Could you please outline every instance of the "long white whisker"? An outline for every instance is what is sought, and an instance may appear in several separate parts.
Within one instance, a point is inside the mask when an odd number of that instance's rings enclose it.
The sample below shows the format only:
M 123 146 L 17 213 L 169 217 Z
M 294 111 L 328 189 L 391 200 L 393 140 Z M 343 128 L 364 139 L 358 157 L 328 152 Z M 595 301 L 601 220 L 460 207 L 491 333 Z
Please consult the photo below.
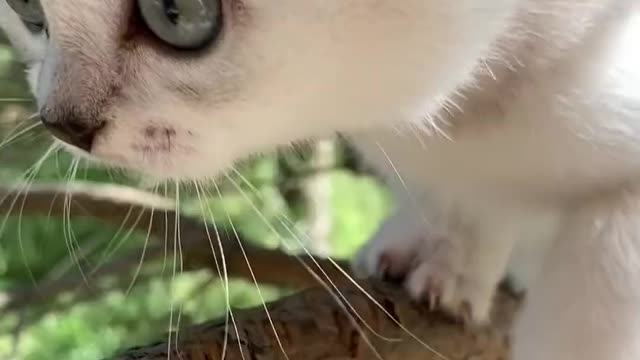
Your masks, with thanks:
M 96 272 L 108 259 L 113 253 L 112 245 L 116 240 L 119 236 L 122 231 L 123 231 L 126 224 L 133 211 L 133 204 L 128 209 L 123 220 L 114 234 L 108 242 L 106 248 L 102 252 L 101 258 L 99 259 L 97 264 L 91 272 L 92 273 Z
M 164 212 L 165 229 L 164 240 L 164 245 L 163 264 L 161 272 L 161 275 L 165 273 L 168 254 L 169 221 L 169 217 L 167 212 Z M 167 183 L 164 183 L 164 197 L 168 199 L 168 188 Z
M 173 266 L 171 282 L 172 293 L 171 297 L 169 327 L 169 336 L 167 344 L 168 348 L 167 356 L 170 357 L 171 351 L 172 333 L 170 328 L 173 328 L 174 310 L 174 288 L 177 274 L 178 262 L 178 253 L 180 256 L 180 273 L 183 269 L 182 248 L 178 248 L 180 241 L 180 190 L 179 185 L 176 181 L 175 186 L 176 187 L 175 200 L 174 238 L 173 255 Z M 178 312 L 176 324 L 176 333 L 175 337 L 176 349 L 178 345 L 179 323 L 180 325 L 181 308 Z
M 23 173 L 20 177 L 29 180 L 36 176 L 39 170 L 50 155 L 58 151 L 59 149 L 58 145 L 52 144 L 38 160 Z M 4 197 L 0 200 L 0 204 L 4 203 L 7 198 L 11 197 L 11 192 Z M 9 213 L 11 213 L 13 207 L 10 207 Z M 22 184 L 17 184 L 16 187 L 18 187 Z M 14 201 L 15 203 L 15 196 Z
M 358 322 L 351 313 L 351 312 L 355 313 L 360 320 L 365 323 L 367 328 L 379 337 L 386 340 L 387 339 L 373 330 L 357 312 L 340 291 L 337 291 L 338 295 L 327 285 L 325 281 L 316 274 L 309 266 L 299 259 L 298 260 L 305 268 L 310 275 L 328 292 L 335 302 L 347 316 L 349 320 L 356 329 L 364 341 L 379 360 L 385 360 L 375 347 Z M 332 282 L 331 286 L 335 288 L 335 286 Z M 348 308 L 344 305 L 348 305 Z
M 34 100 L 30 98 L 0 98 L 0 103 L 29 103 L 34 102 Z
M 367 291 L 350 275 L 338 264 L 330 257 L 327 257 L 327 260 L 352 283 L 371 301 L 391 319 L 398 326 L 426 349 L 442 359 L 447 360 L 445 356 L 421 340 L 412 332 L 399 322 L 394 316 Z M 291 233 L 292 237 L 298 241 L 303 249 L 331 284 L 340 296 L 349 306 L 356 315 L 362 320 L 360 316 L 349 303 L 330 278 L 300 240 L 281 219 L 280 221 L 287 231 Z M 273 231 L 276 231 L 264 217 L 251 200 L 242 190 L 234 180 L 227 176 L 227 178 L 232 184 L 241 194 L 254 210 Z M 363 320 L 366 327 L 373 333 L 384 340 L 391 341 L 397 341 L 397 339 L 389 339 L 376 332 Z M 236 172 L 244 182 L 249 182 L 241 173 Z M 304 262 L 298 259 L 305 266 Z
M 381 144 L 377 143 L 376 144 L 390 165 L 395 174 L 400 182 L 403 188 L 411 202 L 414 208 L 421 216 L 424 223 L 428 225 L 429 223 L 426 215 L 423 210 L 421 210 L 417 203 L 416 199 L 411 193 L 407 184 L 401 175 L 397 167 L 388 154 L 384 149 Z
M 369 330 L 378 337 L 387 341 L 396 341 L 396 339 L 387 338 L 375 331 L 348 301 L 326 272 L 308 250 L 304 244 L 284 221 L 280 220 L 280 222 L 290 234 L 294 238 L 309 257 L 314 264 L 328 281 L 331 287 L 326 284 L 326 281 L 321 278 L 302 260 L 296 255 L 294 255 L 297 261 L 302 264 L 305 268 L 321 285 L 327 289 L 332 297 L 344 300 L 336 302 L 341 306 L 347 305 L 351 310 L 366 327 Z M 272 232 L 278 236 L 278 232 L 268 221 L 249 197 L 244 193 L 236 182 L 229 178 L 229 180 L 238 192 L 239 191 L 255 212 Z M 372 344 L 364 331 L 350 312 L 346 311 L 345 313 L 350 319 L 362 337 L 368 344 Z M 245 181 L 249 181 L 239 173 L 237 174 Z M 377 354 L 377 350 L 373 347 L 371 350 Z
M 29 188 L 30 188 L 35 178 L 46 160 L 52 152 L 56 151 L 55 145 L 51 145 L 38 161 L 23 173 L 23 177 L 25 177 L 24 183 L 13 198 L 8 211 L 0 227 L 0 235 L 3 233 L 8 220 L 19 198 L 24 194 L 18 217 L 18 241 L 23 261 L 25 264 L 32 283 L 37 287 L 37 283 L 26 258 L 26 253 L 22 239 L 22 216 Z M 1 205 L 9 195 L 8 193 L 7 196 L 0 200 Z
M 333 295 L 340 298 L 347 304 L 349 308 L 365 326 L 368 330 L 381 339 L 390 342 L 395 341 L 399 341 L 402 339 L 396 339 L 385 337 L 384 335 L 380 334 L 374 330 L 348 301 L 344 295 L 311 253 L 308 250 L 293 231 L 290 226 L 288 226 L 286 222 L 279 218 L 279 221 L 291 236 L 298 241 L 299 245 L 303 249 L 305 253 L 327 280 L 333 289 L 337 294 L 337 296 L 332 292 Z M 340 266 L 332 260 L 330 257 L 327 257 L 333 266 Z M 302 264 L 308 266 L 300 259 L 297 260 Z M 308 271 L 313 271 L 309 268 L 307 268 Z M 307 235 L 303 235 L 310 240 Z M 350 281 L 355 281 L 352 277 Z M 364 331 L 359 331 L 363 334 L 364 334 Z M 285 218 L 289 222 L 291 221 Z M 351 316 L 349 312 L 349 316 Z
M 289 360 L 289 357 L 285 350 L 272 318 L 261 290 L 256 278 L 256 277 L 245 250 L 243 246 L 238 233 L 229 213 L 227 211 L 227 218 L 231 227 L 233 234 L 236 239 L 242 254 L 249 270 L 249 272 L 254 283 L 259 297 L 261 301 L 271 328 L 276 338 L 277 343 L 282 353 L 287 360 Z M 222 195 L 218 186 L 214 181 L 214 185 L 219 197 L 222 198 Z M 231 178 L 225 172 L 225 176 L 229 179 Z
M 223 287 L 225 291 L 225 304 L 226 308 L 225 315 L 225 329 L 228 329 L 230 316 L 239 341 L 239 333 L 236 324 L 230 302 L 230 296 L 229 281 L 224 251 L 218 230 L 215 218 L 209 204 L 207 202 L 207 211 L 206 213 L 203 204 L 202 194 L 200 190 L 200 186 L 198 182 L 194 181 L 195 189 L 198 197 L 206 233 L 211 249 L 218 275 L 223 283 Z M 205 213 L 209 215 L 213 224 L 221 257 L 222 266 L 220 266 L 216 255 Z M 225 335 L 222 353 L 220 358 L 225 360 L 227 351 L 228 339 L 228 332 L 225 330 Z M 239 348 L 242 349 L 240 342 L 239 343 Z
M 65 193 L 63 211 L 63 233 L 70 255 L 77 266 L 85 284 L 89 286 L 88 278 L 85 274 L 76 252 L 76 246 L 80 247 L 72 227 L 71 216 L 72 193 L 66 189 Z M 67 188 L 75 178 L 79 161 L 74 158 L 65 177 Z
M 179 213 L 180 205 L 180 185 L 176 180 L 175 184 L 176 188 L 176 207 L 179 211 L 176 211 L 177 235 L 177 243 L 179 254 L 179 271 L 182 276 L 184 269 L 184 258 L 182 244 L 181 240 L 180 223 L 180 211 Z M 178 315 L 176 325 L 176 332 L 175 341 L 176 349 L 178 349 L 178 342 L 182 312 L 183 307 L 181 302 L 178 311 Z M 180 355 L 181 359 L 183 357 Z
M 228 292 L 230 288 L 229 282 L 229 278 L 223 246 L 223 243 L 221 239 L 219 230 L 213 216 L 210 205 L 207 202 L 207 209 L 212 219 L 213 224 L 219 249 L 220 249 L 222 263 L 225 280 L 225 286 L 227 290 L 227 298 L 226 300 L 229 307 L 229 314 L 231 318 L 232 323 L 238 344 L 238 348 L 242 359 L 245 360 L 244 352 L 242 347 L 241 338 L 238 326 L 235 319 L 230 303 L 229 293 Z M 216 180 L 212 180 L 213 185 L 217 188 Z M 221 201 L 223 200 L 218 190 L 218 196 Z M 225 332 L 228 332 L 228 324 L 225 328 Z M 211 198 L 212 194 L 208 193 Z M 203 189 L 205 192 L 206 190 L 204 187 Z M 226 341 L 225 344 L 226 347 Z
M 210 205 L 207 202 L 207 209 L 212 219 L 219 249 L 220 249 L 222 263 L 225 280 L 225 286 L 227 290 L 227 296 L 229 296 L 229 279 L 224 252 L 222 241 L 220 237 L 220 233 L 212 213 Z M 230 300 L 228 297 L 227 302 L 229 309 L 229 313 L 236 337 L 240 354 L 242 359 L 245 360 L 244 352 L 243 350 L 240 333 L 232 309 L 230 305 Z M 228 323 L 225 326 L 225 339 L 227 338 L 228 328 Z M 208 193 L 209 197 L 212 197 L 212 194 L 207 192 L 206 188 L 202 188 L 202 190 Z M 218 198 L 222 201 L 224 199 L 220 196 L 220 192 L 218 190 Z M 212 180 L 213 185 L 218 188 L 215 180 Z M 225 340 L 225 347 L 227 346 L 227 342 Z M 226 217 L 229 217 L 228 212 Z
M 40 124 L 39 122 L 35 122 L 32 124 L 28 125 L 22 129 L 18 130 L 18 128 L 21 126 L 17 126 L 11 131 L 7 135 L 0 143 L 0 149 L 2 149 L 7 146 L 20 137 L 25 134 L 38 127 Z
M 155 209 L 156 208 L 152 208 L 151 210 L 147 232 L 143 246 L 141 255 L 140 260 L 134 273 L 133 279 L 125 292 L 125 297 L 128 296 L 134 285 L 141 271 L 144 261 L 149 240 L 151 236 L 151 232 L 153 225 L 153 220 Z
M 143 217 L 146 211 L 145 209 L 141 209 L 138 214 L 134 222 L 126 233 L 122 237 L 115 246 L 110 249 L 109 248 L 105 250 L 105 254 L 101 257 L 100 262 L 96 265 L 92 271 L 93 274 L 100 269 L 108 259 L 109 259 L 121 248 L 137 229 L 139 223 Z M 125 225 L 124 221 L 122 225 Z M 110 247 L 111 242 L 108 246 Z M 131 212 L 132 207 L 130 207 Z M 115 239 L 115 236 L 112 238 Z

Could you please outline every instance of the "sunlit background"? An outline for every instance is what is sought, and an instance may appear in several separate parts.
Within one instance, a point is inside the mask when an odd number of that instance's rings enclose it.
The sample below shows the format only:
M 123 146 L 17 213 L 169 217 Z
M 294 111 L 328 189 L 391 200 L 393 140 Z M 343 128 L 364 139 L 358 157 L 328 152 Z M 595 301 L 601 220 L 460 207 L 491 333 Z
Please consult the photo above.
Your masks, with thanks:
M 136 266 L 114 267 L 117 260 L 128 259 L 140 261 L 147 234 L 130 231 L 135 221 L 134 213 L 121 227 L 107 226 L 99 221 L 49 216 L 0 217 L 0 360 L 33 360 L 54 359 L 77 360 L 98 359 L 112 355 L 117 350 L 155 340 L 165 335 L 168 330 L 215 318 L 226 312 L 226 295 L 219 276 L 205 270 L 180 273 L 178 263 L 170 256 L 146 256 L 140 269 Z M 51 146 L 51 139 L 39 128 L 23 77 L 23 70 L 5 40 L 0 37 L 0 186 L 27 191 L 30 183 L 113 182 L 166 195 L 173 199 L 179 194 L 181 208 L 185 215 L 202 219 L 202 209 L 209 209 L 221 227 L 233 223 L 244 237 L 268 247 L 281 247 L 347 259 L 375 230 L 390 208 L 390 198 L 376 179 L 353 171 L 352 154 L 339 142 L 324 142 L 300 147 L 296 150 L 267 155 L 241 165 L 230 181 L 219 183 L 224 197 L 218 197 L 215 190 L 196 192 L 188 188 L 177 191 L 173 185 L 154 187 L 139 179 L 116 171 L 92 168 L 85 163 L 76 164 L 65 152 L 49 152 L 45 160 L 38 162 Z M 230 286 L 230 303 L 235 308 L 254 306 L 260 302 L 255 284 L 233 279 Z M 260 285 L 262 296 L 267 300 L 275 299 L 288 291 Z M 51 284 L 66 283 L 64 292 L 52 289 Z M 5 204 L 21 205 L 12 198 L 0 199 Z

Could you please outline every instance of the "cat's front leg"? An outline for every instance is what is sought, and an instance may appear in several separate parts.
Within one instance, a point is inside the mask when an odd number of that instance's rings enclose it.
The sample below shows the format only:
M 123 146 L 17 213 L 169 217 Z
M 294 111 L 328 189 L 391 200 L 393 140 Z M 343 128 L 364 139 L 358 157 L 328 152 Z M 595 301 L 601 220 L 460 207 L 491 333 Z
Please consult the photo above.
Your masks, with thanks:
M 407 200 L 401 201 L 397 212 L 384 224 L 376 235 L 361 251 L 356 259 L 354 268 L 361 275 L 401 279 L 410 296 L 416 300 L 427 302 L 432 306 L 438 306 L 471 324 L 485 324 L 488 320 L 493 296 L 498 283 L 502 280 L 514 239 L 509 227 L 495 222 L 500 216 L 474 213 L 468 215 L 457 206 L 442 206 Z
M 580 206 L 569 213 L 568 218 L 562 225 L 560 234 L 547 256 L 543 270 L 532 287 L 515 335 L 514 360 L 640 360 L 640 190 L 631 192 L 624 192 Z

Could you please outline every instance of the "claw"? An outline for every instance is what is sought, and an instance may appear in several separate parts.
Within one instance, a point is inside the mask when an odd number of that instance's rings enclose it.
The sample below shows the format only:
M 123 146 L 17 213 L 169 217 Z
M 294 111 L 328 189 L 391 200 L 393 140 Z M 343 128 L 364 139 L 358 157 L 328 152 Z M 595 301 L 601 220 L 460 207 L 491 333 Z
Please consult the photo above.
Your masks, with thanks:
M 385 253 L 384 253 L 380 255 L 378 262 L 377 272 L 377 276 L 381 279 L 385 281 L 390 280 L 391 264 L 392 264 L 391 260 L 387 254 Z
M 392 283 L 401 283 L 404 279 L 406 273 L 406 269 L 398 265 L 398 261 L 394 257 L 394 256 L 388 253 L 384 253 L 379 256 L 377 271 L 377 276 L 384 281 Z
M 459 315 L 465 325 L 465 326 L 469 326 L 474 323 L 473 322 L 473 312 L 471 304 L 467 301 L 462 301 L 458 309 Z
M 439 296 L 434 293 L 431 293 L 429 297 L 428 303 L 430 312 L 431 311 L 435 311 L 436 309 L 439 305 Z
M 426 291 L 426 295 L 430 311 L 434 311 L 439 306 L 440 302 L 440 298 L 442 294 L 442 287 L 436 279 L 432 278 L 427 279 Z

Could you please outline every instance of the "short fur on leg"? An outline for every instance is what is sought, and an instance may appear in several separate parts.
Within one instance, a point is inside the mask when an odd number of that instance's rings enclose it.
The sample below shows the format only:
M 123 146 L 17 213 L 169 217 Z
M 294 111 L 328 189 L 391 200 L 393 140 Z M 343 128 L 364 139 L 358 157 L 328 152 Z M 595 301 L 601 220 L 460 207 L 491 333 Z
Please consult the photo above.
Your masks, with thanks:
M 534 285 L 517 329 L 514 358 L 518 360 L 640 360 L 640 192 L 637 188 L 631 191 L 620 191 L 614 195 L 596 199 L 572 208 L 555 244 L 549 253 L 543 271 Z

